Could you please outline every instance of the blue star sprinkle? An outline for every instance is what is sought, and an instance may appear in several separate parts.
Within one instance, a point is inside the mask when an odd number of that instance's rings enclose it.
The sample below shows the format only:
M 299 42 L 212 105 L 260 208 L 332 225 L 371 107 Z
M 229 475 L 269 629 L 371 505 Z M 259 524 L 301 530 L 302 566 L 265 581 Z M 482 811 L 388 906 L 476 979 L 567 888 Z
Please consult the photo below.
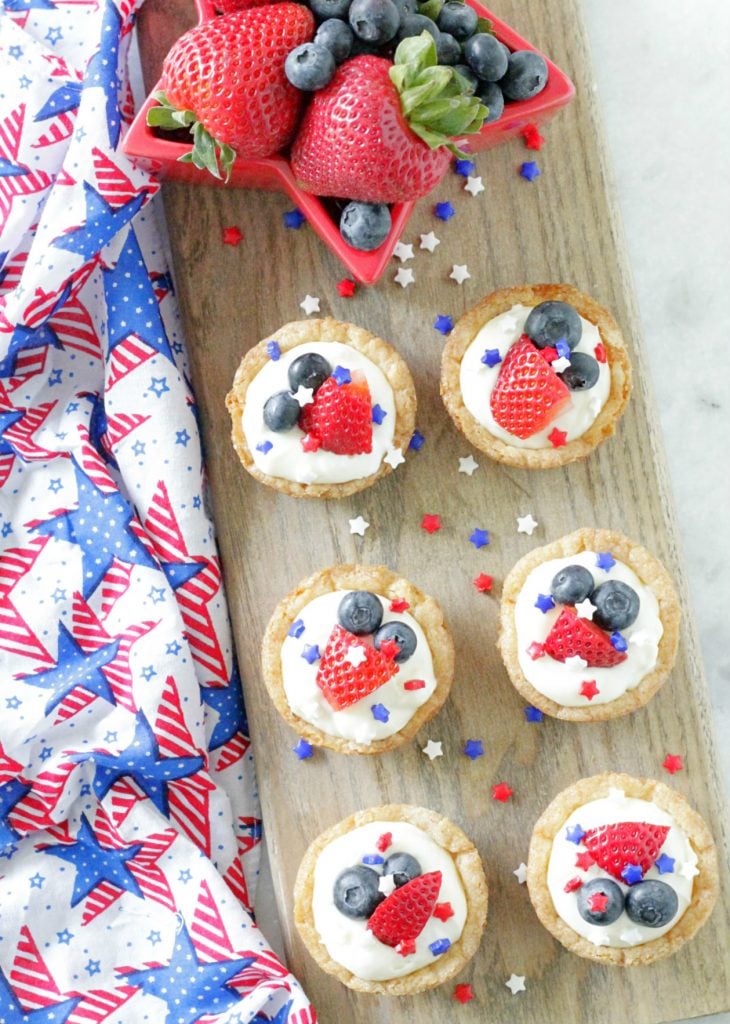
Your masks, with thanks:
M 544 713 L 539 708 L 532 706 L 528 706 L 524 708 L 525 720 L 529 723 L 541 723 L 544 719 Z
M 610 641 L 615 650 L 619 652 L 625 652 L 628 648 L 628 644 L 626 640 L 620 632 L 614 631 L 610 636 Z
M 474 162 L 467 159 L 457 159 L 454 164 L 454 172 L 458 175 L 464 177 L 473 176 L 476 169 Z
M 623 878 L 627 885 L 631 886 L 639 882 L 643 879 L 643 873 L 641 868 L 639 865 L 631 864 L 627 864 L 621 872 L 621 877 Z
M 470 542 L 473 544 L 475 548 L 479 549 L 490 544 L 489 536 L 489 532 L 486 530 L 475 528 L 469 538 Z
M 297 208 L 287 211 L 283 215 L 284 226 L 290 229 L 298 230 L 306 220 L 305 215 Z
M 303 634 L 305 627 L 303 620 L 297 618 L 290 626 L 288 632 L 288 636 L 294 638 L 299 638 Z
M 256 445 L 256 449 L 266 455 L 273 447 L 273 442 L 266 440 Z
M 381 855 L 377 854 L 367 854 L 362 857 L 362 863 L 371 866 L 380 865 L 384 863 L 384 859 Z
M 540 610 L 545 614 L 555 607 L 555 603 L 553 599 L 550 595 L 538 594 L 534 606 Z
M 491 369 L 502 361 L 502 357 L 498 349 L 486 349 L 480 361 Z
M 454 326 L 451 316 L 439 314 L 433 324 L 434 329 L 443 335 L 447 335 L 452 331 Z
M 301 653 L 301 655 L 311 666 L 316 661 L 320 659 L 321 656 L 318 645 L 305 644 Z
M 281 351 L 278 342 L 274 340 L 271 340 L 266 343 L 266 349 L 269 356 L 272 361 L 278 361 L 281 356 Z
M 387 414 L 377 403 L 372 408 L 372 421 L 378 425 L 382 424 Z
M 311 758 L 313 755 L 313 747 L 309 742 L 302 738 L 301 737 L 294 748 L 292 748 L 297 757 L 300 761 Z
M 597 554 L 596 559 L 596 566 L 601 569 L 607 572 L 611 570 L 615 566 L 616 562 L 611 552 L 602 552 Z
M 571 351 L 570 347 L 565 339 L 561 339 L 556 343 L 555 347 L 558 354 L 558 357 L 570 360 L 571 355 Z
M 440 938 L 429 944 L 429 948 L 434 956 L 438 956 L 442 955 L 448 951 L 451 945 L 451 941 L 447 938 Z
M 578 823 L 574 826 L 566 828 L 566 840 L 575 844 L 580 845 L 586 833 Z
M 520 175 L 526 180 L 531 182 L 540 176 L 541 172 L 539 167 L 536 162 L 532 161 L 522 163 L 520 170 Z
M 470 760 L 475 760 L 484 755 L 483 740 L 478 740 L 470 739 L 464 744 L 463 752 Z
M 660 874 L 674 873 L 675 859 L 670 857 L 666 854 L 662 853 L 659 858 L 655 861 L 655 865 Z
M 338 365 L 336 366 L 331 375 L 339 386 L 350 383 L 352 379 L 351 374 L 349 369 Z
M 455 215 L 456 211 L 450 202 L 446 201 L 447 202 L 440 202 L 435 204 L 434 211 L 436 217 L 444 221 L 447 221 Z
M 415 451 L 420 451 L 425 443 L 425 437 L 419 430 L 415 430 L 409 442 L 408 448 Z
M 371 707 L 373 718 L 380 722 L 387 723 L 390 717 L 390 713 L 387 707 L 381 703 L 377 703 Z

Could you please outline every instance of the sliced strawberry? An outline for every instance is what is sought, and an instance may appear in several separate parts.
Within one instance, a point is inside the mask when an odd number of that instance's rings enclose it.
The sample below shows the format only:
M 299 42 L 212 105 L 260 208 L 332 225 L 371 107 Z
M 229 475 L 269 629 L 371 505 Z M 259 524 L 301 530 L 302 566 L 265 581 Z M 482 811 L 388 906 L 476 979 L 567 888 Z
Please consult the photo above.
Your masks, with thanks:
M 639 865 L 644 876 L 657 859 L 669 831 L 669 827 L 639 822 L 622 822 L 617 824 L 607 825 L 587 831 L 582 840 L 583 844 L 600 867 L 619 881 L 624 882 L 622 872 L 628 864 Z
M 584 659 L 589 667 L 612 667 L 626 660 L 627 654 L 614 648 L 607 633 L 591 621 L 578 616 L 573 608 L 564 608 L 553 626 L 544 643 L 544 651 L 557 661 L 564 662 L 568 657 L 578 656 Z
M 378 905 L 368 921 L 367 928 L 371 930 L 378 940 L 388 946 L 405 948 L 415 952 L 415 940 L 423 930 L 434 910 L 441 886 L 442 876 L 440 870 L 417 876 L 402 886 L 396 889 L 382 902 Z
M 507 351 L 490 398 L 490 407 L 495 421 L 511 434 L 523 439 L 532 436 L 550 423 L 570 400 L 570 390 L 545 360 L 536 346 L 524 335 Z
M 341 710 L 354 704 L 382 686 L 398 672 L 398 665 L 375 648 L 365 644 L 357 637 L 337 624 L 332 631 L 319 663 L 316 682 L 330 706 L 335 710 Z M 355 667 L 347 658 L 347 654 L 353 645 L 365 653 L 365 660 Z
M 371 397 L 365 376 L 362 372 L 354 371 L 350 383 L 339 385 L 333 377 L 329 377 L 315 392 L 314 401 L 304 406 L 299 418 L 299 426 L 307 434 L 319 439 L 323 450 L 343 455 L 353 455 L 372 452 L 372 416 Z

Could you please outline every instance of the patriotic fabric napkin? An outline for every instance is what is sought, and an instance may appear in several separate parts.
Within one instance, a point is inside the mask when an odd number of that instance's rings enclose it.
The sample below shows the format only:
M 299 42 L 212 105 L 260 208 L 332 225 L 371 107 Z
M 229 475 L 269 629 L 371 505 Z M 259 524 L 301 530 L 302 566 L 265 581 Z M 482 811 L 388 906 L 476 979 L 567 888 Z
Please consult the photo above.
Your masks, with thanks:
M 253 767 L 213 533 L 206 510 L 201 448 L 170 274 L 149 202 L 159 186 L 120 154 L 118 144 L 134 111 L 126 70 L 135 0 L 6 0 L 0 18 L 0 1024 L 225 1024 L 254 1021 L 311 1024 L 316 1017 L 297 983 L 273 954 L 250 917 L 260 831 Z

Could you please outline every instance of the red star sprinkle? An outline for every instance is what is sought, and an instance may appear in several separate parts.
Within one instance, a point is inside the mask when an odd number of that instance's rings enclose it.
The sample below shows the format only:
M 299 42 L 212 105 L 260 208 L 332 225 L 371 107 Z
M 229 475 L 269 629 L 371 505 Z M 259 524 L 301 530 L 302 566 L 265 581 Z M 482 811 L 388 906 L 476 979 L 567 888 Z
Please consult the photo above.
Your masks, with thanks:
M 454 915 L 454 911 L 450 902 L 446 902 L 442 903 L 437 903 L 433 912 L 433 916 L 444 922 Z
M 595 892 L 590 895 L 587 902 L 591 911 L 594 912 L 601 913 L 605 911 L 608 904 L 608 896 L 600 892 Z
M 222 238 L 224 244 L 236 247 L 242 240 L 244 236 L 240 229 L 236 226 L 231 226 L 223 229 Z
M 558 354 L 557 349 L 551 346 L 547 346 L 539 350 L 541 356 L 549 363 L 551 363 L 558 359 Z
M 586 851 L 577 855 L 576 858 L 576 867 L 586 872 L 595 862 L 590 853 Z
M 473 581 L 475 588 L 481 593 L 489 592 L 492 590 L 493 582 L 493 577 L 484 573 L 480 573 Z
M 594 354 L 596 359 L 599 363 L 606 363 L 607 359 L 606 352 L 604 347 L 602 343 L 600 343 L 595 346 L 594 350 Z
M 343 279 L 337 283 L 336 287 L 339 294 L 342 297 L 350 298 L 355 294 L 356 288 L 354 281 L 347 279 Z
M 310 434 L 306 434 L 301 440 L 302 449 L 306 452 L 315 452 L 321 447 L 321 440 Z
M 575 877 L 568 881 L 564 887 L 564 891 L 567 893 L 571 893 L 577 890 L 582 887 L 582 881 L 579 877 Z
M 424 680 L 410 680 L 405 682 L 403 688 L 408 691 L 416 691 L 425 688 L 426 684 Z
M 681 755 L 667 754 L 662 764 L 663 768 L 672 775 L 684 769 L 683 760 Z
M 394 658 L 400 651 L 400 646 L 392 639 L 386 639 L 381 642 L 379 649 L 381 653 L 387 658 L 390 659 Z
M 475 998 L 471 984 L 459 984 L 455 986 L 452 998 L 463 1005 Z
M 567 432 L 562 431 L 555 427 L 550 433 L 547 438 L 555 448 L 559 448 L 567 444 Z
M 438 531 L 442 528 L 439 515 L 431 514 L 427 514 L 422 517 L 421 528 L 430 534 L 432 534 Z
M 390 610 L 397 613 L 402 613 L 407 610 L 410 606 L 406 600 L 402 598 L 396 598 L 391 601 L 389 607 Z
M 537 660 L 545 655 L 544 645 L 537 642 L 531 643 L 527 649 L 528 654 L 532 660 Z
M 526 148 L 533 150 L 540 150 L 546 141 L 544 137 L 540 135 L 538 128 L 535 124 L 531 124 L 526 125 L 521 134 L 525 142 Z
M 493 794 L 493 799 L 500 802 L 507 802 L 513 794 L 513 791 L 506 782 L 503 782 L 492 786 Z
M 415 940 L 403 940 L 396 945 L 395 949 L 398 954 L 405 957 L 406 956 L 415 953 L 416 949 Z
M 580 694 L 585 697 L 590 701 L 594 697 L 600 693 L 600 692 L 594 679 L 589 681 L 582 681 L 580 689 Z
M 376 843 L 376 847 L 380 852 L 384 852 L 392 843 L 392 832 L 387 832 L 380 835 Z

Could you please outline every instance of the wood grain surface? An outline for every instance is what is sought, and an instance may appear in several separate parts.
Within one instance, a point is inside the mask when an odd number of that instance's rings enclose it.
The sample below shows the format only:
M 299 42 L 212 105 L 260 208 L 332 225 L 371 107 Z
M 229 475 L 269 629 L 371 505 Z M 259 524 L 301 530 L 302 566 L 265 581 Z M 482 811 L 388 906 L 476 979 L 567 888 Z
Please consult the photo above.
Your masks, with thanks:
M 453 201 L 458 213 L 447 225 L 433 218 L 431 200 L 421 202 L 403 240 L 417 243 L 419 232 L 434 229 L 443 242 L 432 255 L 417 250 L 415 285 L 403 291 L 391 281 L 397 263 L 378 287 L 345 300 L 335 290 L 344 270 L 309 230 L 284 231 L 281 215 L 290 204 L 283 196 L 167 185 L 165 202 L 178 289 L 204 433 L 215 517 L 252 731 L 268 843 L 290 965 L 312 997 L 323 1024 L 426 1024 L 434 1021 L 604 1024 L 628 1020 L 644 1024 L 721 1011 L 730 1007 L 730 891 L 724 845 L 722 898 L 709 924 L 680 954 L 655 966 L 631 971 L 597 966 L 565 952 L 540 925 L 512 871 L 526 857 L 532 825 L 553 795 L 579 777 L 609 769 L 664 778 L 691 800 L 722 844 L 727 815 L 714 765 L 710 708 L 682 573 L 667 474 L 611 188 L 578 1 L 500 0 L 497 12 L 573 75 L 579 98 L 546 129 L 548 143 L 537 157 L 543 176 L 530 185 L 516 173 L 522 160 L 536 158 L 517 141 L 476 158 L 487 191 L 475 199 L 460 191 L 463 180 L 451 174 L 432 198 Z M 319 970 L 300 943 L 291 923 L 291 889 L 300 858 L 310 839 L 355 809 L 390 801 L 422 803 L 451 817 L 473 838 L 483 856 L 490 885 L 490 918 L 480 952 L 458 980 L 472 982 L 477 999 L 462 1008 L 452 1001 L 452 987 L 400 1001 L 355 995 Z M 272 708 L 260 677 L 258 644 L 276 601 L 307 573 L 336 561 L 385 563 L 440 599 L 455 636 L 458 668 L 452 696 L 440 715 L 405 749 L 375 759 L 322 752 L 301 764 L 290 750 L 297 739 Z M 539 281 L 570 281 L 612 309 L 628 338 L 636 373 L 634 395 L 618 434 L 585 463 L 541 473 L 502 468 L 472 450 L 481 466 L 471 479 L 457 473 L 458 459 L 472 449 L 455 431 L 437 394 L 442 337 L 431 327 L 437 313 L 459 314 L 495 287 Z M 684 610 L 683 639 L 673 676 L 650 705 L 627 719 L 582 727 L 551 720 L 529 726 L 496 652 L 499 582 L 523 552 L 583 525 L 613 527 L 641 541 L 663 559 L 677 580 Z M 259 485 L 242 470 L 231 448 L 224 398 L 242 353 L 278 325 L 301 316 L 298 304 L 307 292 L 322 297 L 322 311 L 360 324 L 397 345 L 415 375 L 425 447 L 391 475 L 363 494 L 338 502 L 296 501 Z M 141 14 L 141 41 L 148 85 L 154 85 L 164 51 L 194 17 L 190 0 L 148 0 Z M 683 754 L 687 770 L 670 780 L 660 766 L 666 752 Z M 479 595 L 470 582 L 481 570 L 495 575 L 495 595 Z M 517 534 L 515 517 L 531 511 L 540 524 L 532 538 Z M 473 763 L 460 752 L 467 738 L 483 738 L 486 755 Z M 418 527 L 423 513 L 440 513 L 445 528 L 431 537 Z M 429 737 L 443 741 L 445 757 L 430 763 L 419 750 Z M 221 229 L 236 223 L 246 236 L 238 248 L 221 245 Z M 511 803 L 494 803 L 490 785 L 506 779 L 515 791 Z M 478 552 L 467 541 L 474 526 L 490 529 L 492 543 Z M 466 263 L 473 277 L 461 288 L 447 278 L 453 263 Z M 372 524 L 363 539 L 349 535 L 348 518 L 361 514 Z M 513 997 L 503 983 L 512 972 L 525 975 L 527 991 Z

